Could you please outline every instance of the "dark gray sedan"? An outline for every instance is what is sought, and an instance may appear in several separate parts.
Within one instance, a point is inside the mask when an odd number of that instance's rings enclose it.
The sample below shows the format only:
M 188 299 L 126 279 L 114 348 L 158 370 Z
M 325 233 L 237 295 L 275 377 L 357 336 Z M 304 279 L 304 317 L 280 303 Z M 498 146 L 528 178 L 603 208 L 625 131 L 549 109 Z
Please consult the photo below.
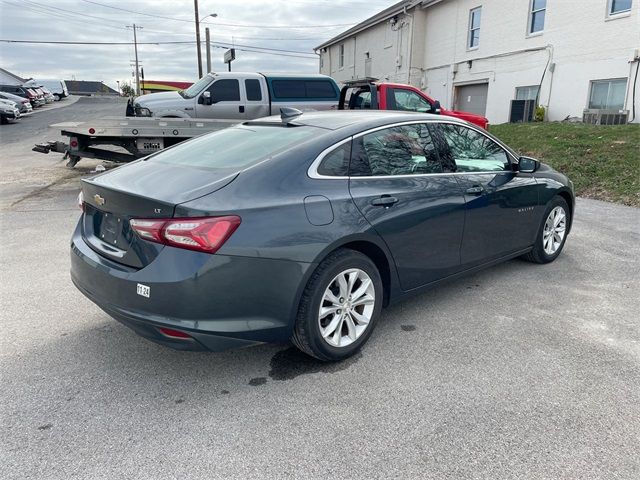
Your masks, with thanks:
M 203 136 L 82 182 L 80 204 L 83 211 L 71 243 L 71 274 L 75 285 L 104 311 L 148 339 L 179 349 L 220 350 L 291 339 L 301 350 L 322 360 L 337 360 L 351 355 L 370 338 L 383 307 L 446 280 L 520 256 L 538 263 L 552 262 L 561 252 L 571 227 L 574 204 L 573 185 L 565 176 L 530 158 L 521 157 L 487 132 L 463 121 L 441 116 L 381 111 L 290 114 L 253 121 Z

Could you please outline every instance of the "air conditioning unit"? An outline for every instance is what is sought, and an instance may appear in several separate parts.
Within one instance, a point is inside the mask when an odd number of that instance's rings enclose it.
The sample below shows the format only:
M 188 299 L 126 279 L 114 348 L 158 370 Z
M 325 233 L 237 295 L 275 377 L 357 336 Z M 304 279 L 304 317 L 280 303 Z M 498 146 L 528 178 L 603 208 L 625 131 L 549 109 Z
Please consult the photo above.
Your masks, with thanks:
M 535 100 L 511 100 L 510 117 L 510 123 L 532 122 L 534 118 L 535 108 Z
M 618 125 L 625 124 L 628 122 L 629 110 L 615 110 L 593 109 L 585 109 L 583 112 L 583 122 L 585 123 L 599 125 Z

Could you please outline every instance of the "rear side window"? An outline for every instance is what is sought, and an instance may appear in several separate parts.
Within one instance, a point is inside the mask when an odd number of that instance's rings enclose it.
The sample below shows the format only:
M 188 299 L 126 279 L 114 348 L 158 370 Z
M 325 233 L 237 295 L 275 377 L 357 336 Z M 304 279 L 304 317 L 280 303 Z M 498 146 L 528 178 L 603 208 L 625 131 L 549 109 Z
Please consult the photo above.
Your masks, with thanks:
M 491 138 L 471 128 L 462 125 L 442 123 L 433 129 L 437 130 L 434 136 L 439 136 L 438 149 L 441 158 L 446 162 L 455 164 L 456 172 L 489 172 L 510 170 L 510 164 L 508 156 L 505 150 Z
M 333 84 L 330 80 L 294 80 L 273 80 L 271 83 L 272 91 L 274 99 L 307 99 L 311 100 L 324 99 L 337 99 L 338 94 Z
M 317 136 L 319 131 L 316 127 L 304 126 L 292 127 L 251 125 L 245 126 L 231 127 L 198 137 L 163 151 L 151 157 L 145 161 L 157 162 L 209 169 L 234 169 L 243 168 L 259 162 L 300 144 Z
M 413 124 L 379 130 L 354 139 L 353 150 L 350 165 L 350 176 L 382 176 L 439 173 L 451 171 L 441 163 L 427 125 L 423 124 Z
M 235 79 L 222 79 L 213 83 L 209 90 L 211 93 L 212 102 L 215 103 L 225 101 L 240 101 L 240 96 L 239 81 Z
M 324 176 L 348 176 L 349 163 L 351 152 L 351 142 L 348 142 L 338 147 L 326 155 L 324 157 L 317 169 L 317 173 Z
M 248 101 L 258 101 L 262 100 L 262 96 L 261 91 L 260 84 L 259 80 L 253 79 L 246 79 L 245 84 L 246 92 Z

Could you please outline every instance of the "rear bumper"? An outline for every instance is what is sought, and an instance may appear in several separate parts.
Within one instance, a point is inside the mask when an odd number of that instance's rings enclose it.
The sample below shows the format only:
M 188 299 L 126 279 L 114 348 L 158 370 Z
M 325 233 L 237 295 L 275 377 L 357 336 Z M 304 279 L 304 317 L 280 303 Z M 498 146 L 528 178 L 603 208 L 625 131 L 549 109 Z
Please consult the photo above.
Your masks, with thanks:
M 301 286 L 312 264 L 250 257 L 211 255 L 166 246 L 149 265 L 139 270 L 118 264 L 97 254 L 82 238 L 79 227 L 75 229 L 71 245 L 71 279 L 78 289 L 113 318 L 126 325 L 145 338 L 175 349 L 220 351 L 263 343 L 280 342 L 290 338 Z M 160 333 L 161 326 L 189 334 L 190 339 L 177 339 Z M 148 298 L 137 294 L 138 283 L 147 286 L 151 289 Z

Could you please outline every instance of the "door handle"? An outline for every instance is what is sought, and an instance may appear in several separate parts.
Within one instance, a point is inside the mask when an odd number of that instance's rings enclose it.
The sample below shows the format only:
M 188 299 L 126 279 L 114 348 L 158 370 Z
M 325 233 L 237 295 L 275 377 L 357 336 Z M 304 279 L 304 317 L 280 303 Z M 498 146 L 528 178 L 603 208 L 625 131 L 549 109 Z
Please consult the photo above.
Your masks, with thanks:
M 483 193 L 484 192 L 484 188 L 478 184 L 467 189 L 466 192 L 468 194 L 479 195 Z
M 244 113 L 245 109 L 246 108 L 242 105 L 240 106 L 239 107 L 239 111 L 240 113 Z
M 379 198 L 377 198 L 371 201 L 371 205 L 376 206 L 384 206 L 386 209 L 399 201 L 396 197 L 388 196 L 382 196 Z

